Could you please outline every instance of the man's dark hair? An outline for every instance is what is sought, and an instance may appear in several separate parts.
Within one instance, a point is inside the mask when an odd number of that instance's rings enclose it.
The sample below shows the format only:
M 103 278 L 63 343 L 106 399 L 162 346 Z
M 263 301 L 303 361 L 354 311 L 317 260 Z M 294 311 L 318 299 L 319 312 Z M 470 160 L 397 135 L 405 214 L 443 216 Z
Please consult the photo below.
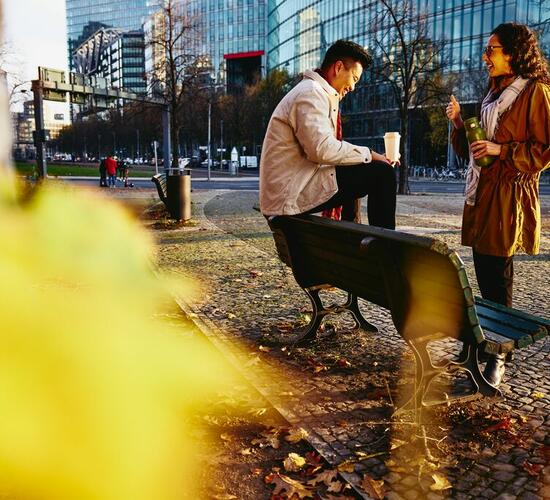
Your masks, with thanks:
M 360 63 L 365 71 L 372 63 L 372 58 L 366 49 L 360 45 L 351 41 L 345 40 L 339 40 L 330 46 L 326 53 L 321 66 L 321 70 L 326 70 L 337 61 L 343 61 L 347 69 L 349 66 L 349 62 L 351 61 Z

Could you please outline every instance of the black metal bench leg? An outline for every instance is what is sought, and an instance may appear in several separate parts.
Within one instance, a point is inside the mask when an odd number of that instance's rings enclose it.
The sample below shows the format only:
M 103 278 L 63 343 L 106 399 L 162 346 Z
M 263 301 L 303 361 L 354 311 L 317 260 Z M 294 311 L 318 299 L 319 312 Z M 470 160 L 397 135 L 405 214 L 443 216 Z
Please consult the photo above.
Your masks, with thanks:
M 471 345 L 466 346 L 462 353 L 459 362 L 449 362 L 443 365 L 433 365 L 427 346 L 429 341 L 412 341 L 408 342 L 415 356 L 415 385 L 414 392 L 410 399 L 394 413 L 398 414 L 403 411 L 413 410 L 417 410 L 424 406 L 430 406 L 437 404 L 459 400 L 464 401 L 475 398 L 479 392 L 486 396 L 496 396 L 501 395 L 499 389 L 489 384 L 484 378 L 480 369 L 477 357 L 477 348 Z M 475 387 L 475 393 L 459 396 L 447 397 L 441 400 L 425 401 L 424 399 L 434 378 L 444 373 L 452 373 L 460 370 L 466 371 Z
M 358 305 L 358 300 L 356 295 L 352 293 L 348 292 L 348 298 L 346 304 L 343 306 L 352 313 L 356 326 L 357 327 L 363 329 L 368 332 L 375 333 L 379 331 L 377 327 L 368 322 L 364 317 L 360 311 Z
M 312 318 L 307 326 L 303 328 L 300 332 L 277 339 L 280 343 L 289 344 L 296 344 L 308 342 L 316 338 L 320 326 L 324 317 L 330 314 L 337 314 L 348 311 L 352 314 L 356 326 L 363 329 L 368 332 L 378 332 L 378 328 L 369 323 L 363 316 L 359 310 L 357 296 L 349 292 L 346 303 L 339 305 L 337 304 L 326 307 L 323 304 L 319 294 L 322 289 L 327 287 L 319 286 L 304 289 L 310 300 L 312 307 Z
M 432 381 L 435 377 L 442 373 L 441 368 L 433 365 L 429 352 L 427 348 L 428 341 L 407 341 L 412 350 L 415 358 L 415 381 L 414 392 L 408 401 L 394 412 L 394 416 L 404 411 L 419 410 L 424 406 L 424 397 L 427 392 Z
M 312 317 L 309 323 L 300 331 L 291 335 L 286 335 L 277 339 L 279 343 L 294 345 L 311 341 L 315 339 L 317 331 L 323 319 L 327 312 L 322 303 L 319 293 L 320 289 L 314 288 L 309 289 L 303 288 L 310 300 L 312 307 Z
M 458 362 L 450 362 L 447 366 L 447 371 L 454 371 L 463 370 L 468 373 L 476 387 L 477 391 L 486 396 L 499 396 L 502 394 L 500 390 L 488 383 L 486 379 L 484 378 L 479 365 L 478 354 L 478 347 L 471 345 L 466 345 L 462 351 Z

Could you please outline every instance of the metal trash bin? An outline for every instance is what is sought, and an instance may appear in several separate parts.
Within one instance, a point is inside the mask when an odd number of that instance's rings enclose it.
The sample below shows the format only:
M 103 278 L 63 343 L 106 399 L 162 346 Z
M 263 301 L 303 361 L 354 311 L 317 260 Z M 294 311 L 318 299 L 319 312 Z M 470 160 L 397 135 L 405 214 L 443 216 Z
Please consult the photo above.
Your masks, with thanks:
M 167 193 L 167 207 L 170 214 L 173 219 L 186 221 L 191 219 L 191 170 L 187 169 L 183 170 L 171 169 L 167 177 L 166 189 Z

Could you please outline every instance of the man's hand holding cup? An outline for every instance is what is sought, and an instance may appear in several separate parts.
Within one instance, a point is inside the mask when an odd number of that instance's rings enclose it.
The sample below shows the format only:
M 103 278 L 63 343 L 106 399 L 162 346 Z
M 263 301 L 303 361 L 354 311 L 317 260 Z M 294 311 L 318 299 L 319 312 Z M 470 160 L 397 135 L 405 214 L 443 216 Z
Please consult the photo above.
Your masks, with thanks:
M 384 136 L 385 150 L 385 156 L 388 162 L 393 166 L 400 165 L 400 136 L 399 132 L 386 132 Z

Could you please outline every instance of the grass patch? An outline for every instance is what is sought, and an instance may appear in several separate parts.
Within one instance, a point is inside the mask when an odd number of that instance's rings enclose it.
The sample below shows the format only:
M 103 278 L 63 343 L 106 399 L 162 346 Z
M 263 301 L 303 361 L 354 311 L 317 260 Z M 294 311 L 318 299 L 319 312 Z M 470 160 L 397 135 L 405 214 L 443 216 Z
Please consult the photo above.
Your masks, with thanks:
M 75 164 L 48 164 L 47 167 L 48 175 L 53 176 L 74 176 L 99 177 L 99 168 L 94 166 Z M 34 163 L 20 162 L 15 162 L 15 166 L 16 170 L 19 175 L 31 175 L 35 172 L 36 164 Z M 155 171 L 152 169 L 140 167 L 133 168 L 131 167 L 129 171 L 129 177 L 146 177 L 154 175 Z

